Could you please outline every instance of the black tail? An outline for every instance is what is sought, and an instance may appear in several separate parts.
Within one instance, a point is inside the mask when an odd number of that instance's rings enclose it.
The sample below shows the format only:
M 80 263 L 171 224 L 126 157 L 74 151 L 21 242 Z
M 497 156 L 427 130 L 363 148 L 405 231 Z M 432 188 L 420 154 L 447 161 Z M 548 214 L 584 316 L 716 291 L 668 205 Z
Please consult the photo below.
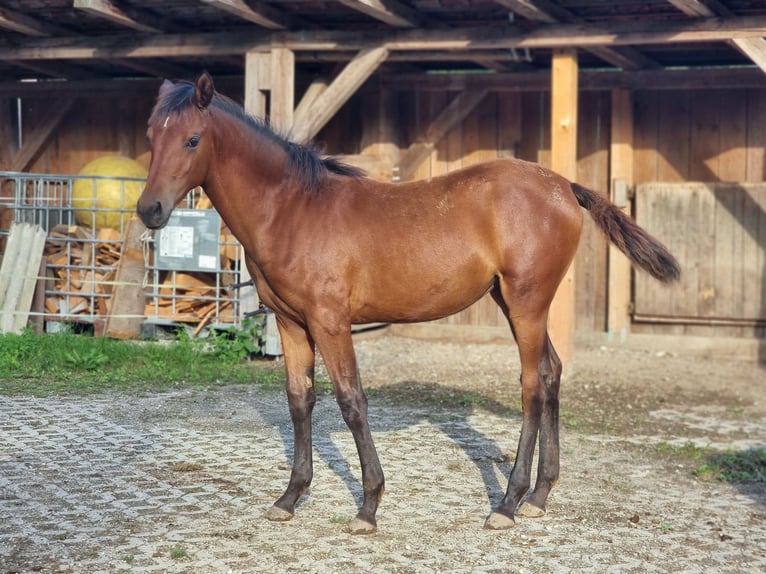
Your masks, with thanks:
M 589 212 L 594 221 L 613 243 L 638 267 L 646 271 L 659 280 L 664 282 L 668 282 L 679 279 L 680 274 L 680 266 L 672 254 L 658 241 L 639 226 L 619 208 L 603 196 L 573 182 L 571 186 L 578 203 Z

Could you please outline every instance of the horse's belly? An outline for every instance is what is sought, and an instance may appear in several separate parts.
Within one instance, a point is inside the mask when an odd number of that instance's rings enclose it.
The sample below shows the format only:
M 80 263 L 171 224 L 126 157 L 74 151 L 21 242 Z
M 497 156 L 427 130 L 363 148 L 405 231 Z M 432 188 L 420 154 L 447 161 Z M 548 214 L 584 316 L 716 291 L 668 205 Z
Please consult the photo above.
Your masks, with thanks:
M 352 322 L 356 324 L 375 322 L 405 323 L 435 320 L 460 312 L 478 300 L 489 291 L 494 283 L 494 277 L 478 281 L 454 276 L 447 281 L 424 284 L 423 282 L 404 282 L 397 286 L 378 290 L 358 299 L 352 306 Z

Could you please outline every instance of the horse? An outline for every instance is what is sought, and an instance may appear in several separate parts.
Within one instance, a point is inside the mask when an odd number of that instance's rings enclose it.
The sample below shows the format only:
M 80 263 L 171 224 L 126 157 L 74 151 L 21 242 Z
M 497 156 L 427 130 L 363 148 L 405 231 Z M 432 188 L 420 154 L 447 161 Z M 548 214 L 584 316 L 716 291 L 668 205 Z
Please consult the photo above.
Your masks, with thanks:
M 586 209 L 607 237 L 637 266 L 664 283 L 679 278 L 680 266 L 667 249 L 606 198 L 539 165 L 517 159 L 498 159 L 421 181 L 394 183 L 375 181 L 358 169 L 321 153 L 312 145 L 292 142 L 215 90 L 212 77 L 204 71 L 194 82 L 164 80 L 146 127 L 152 157 L 145 187 L 137 203 L 137 214 L 149 229 L 160 229 L 188 191 L 200 185 L 244 250 L 246 264 L 263 304 L 274 312 L 283 348 L 287 397 L 293 429 L 294 458 L 287 488 L 265 514 L 270 521 L 289 521 L 313 477 L 311 413 L 316 400 L 314 380 L 316 350 L 323 357 L 343 419 L 352 433 L 361 465 L 363 497 L 356 516 L 345 525 L 348 532 L 363 535 L 377 530 L 376 514 L 384 489 L 384 476 L 368 422 L 368 401 L 361 384 L 352 338 L 353 324 L 430 321 L 462 311 L 489 292 L 507 319 L 518 348 L 521 365 L 522 423 L 517 452 L 504 497 L 490 512 L 483 525 L 491 530 L 513 527 L 515 515 L 539 516 L 545 513 L 547 496 L 559 477 L 559 392 L 562 364 L 548 336 L 548 318 L 551 301 L 576 252 Z M 534 488 L 530 490 L 532 461 L 539 440 L 538 471 Z

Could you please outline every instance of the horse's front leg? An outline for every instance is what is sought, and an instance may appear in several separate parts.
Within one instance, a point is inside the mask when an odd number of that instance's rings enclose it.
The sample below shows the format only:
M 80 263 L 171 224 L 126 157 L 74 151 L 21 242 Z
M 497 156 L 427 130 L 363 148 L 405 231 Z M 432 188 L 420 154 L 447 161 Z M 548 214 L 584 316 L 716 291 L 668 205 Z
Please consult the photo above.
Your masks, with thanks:
M 294 430 L 294 460 L 289 483 L 285 492 L 267 512 L 266 517 L 273 521 L 286 521 L 293 517 L 297 502 L 310 486 L 313 476 L 312 439 L 312 425 L 311 416 L 316 400 L 314 384 L 314 364 L 315 358 L 314 343 L 305 327 L 278 315 L 277 322 L 283 347 L 287 381 L 286 386 L 289 408 Z
M 377 528 L 376 515 L 377 509 L 384 490 L 384 476 L 368 424 L 367 398 L 363 391 L 359 375 L 352 341 L 350 323 L 331 330 L 323 327 L 311 330 L 326 365 L 342 415 L 352 434 L 355 441 L 362 469 L 363 503 L 356 517 L 347 524 L 347 531 L 354 534 L 366 534 L 375 532 Z

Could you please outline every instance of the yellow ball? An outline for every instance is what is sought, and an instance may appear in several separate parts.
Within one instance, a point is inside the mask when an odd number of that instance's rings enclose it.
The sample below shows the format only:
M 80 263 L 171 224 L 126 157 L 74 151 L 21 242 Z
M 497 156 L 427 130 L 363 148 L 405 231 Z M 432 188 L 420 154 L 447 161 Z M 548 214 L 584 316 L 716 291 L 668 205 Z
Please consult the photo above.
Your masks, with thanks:
M 76 178 L 72 188 L 72 204 L 76 220 L 79 224 L 99 229 L 107 227 L 121 229 L 123 217 L 128 218 L 132 215 L 143 187 L 143 181 L 124 180 L 112 178 L 146 178 L 148 172 L 141 164 L 132 159 L 119 156 L 103 156 L 88 163 L 80 170 L 79 175 L 100 176 L 89 178 Z

